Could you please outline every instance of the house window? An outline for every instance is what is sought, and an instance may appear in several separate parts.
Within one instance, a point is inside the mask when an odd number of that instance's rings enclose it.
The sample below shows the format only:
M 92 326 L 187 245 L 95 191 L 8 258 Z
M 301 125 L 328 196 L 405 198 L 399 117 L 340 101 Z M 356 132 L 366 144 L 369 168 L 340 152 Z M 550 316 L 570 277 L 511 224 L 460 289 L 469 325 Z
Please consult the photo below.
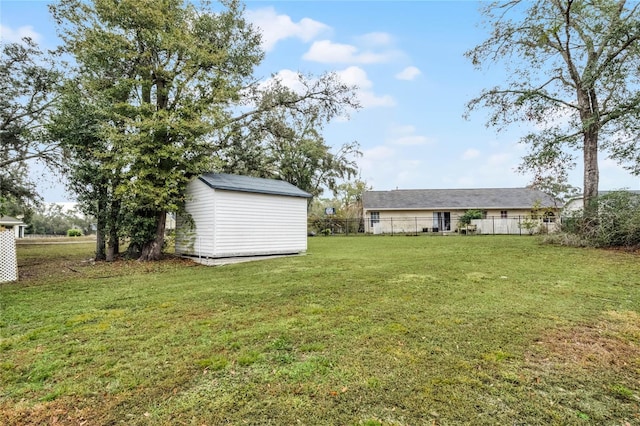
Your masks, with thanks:
M 508 216 L 508 215 L 507 211 L 504 211 L 504 210 L 500 212 L 501 217 L 502 219 L 506 219 Z
M 488 215 L 488 211 L 487 210 L 483 210 L 482 213 L 482 219 L 487 219 Z
M 370 215 L 370 221 L 371 227 L 380 222 L 380 213 L 378 212 L 371 212 Z
M 553 223 L 556 221 L 555 214 L 552 212 L 545 212 L 543 219 L 544 222 L 547 223 Z

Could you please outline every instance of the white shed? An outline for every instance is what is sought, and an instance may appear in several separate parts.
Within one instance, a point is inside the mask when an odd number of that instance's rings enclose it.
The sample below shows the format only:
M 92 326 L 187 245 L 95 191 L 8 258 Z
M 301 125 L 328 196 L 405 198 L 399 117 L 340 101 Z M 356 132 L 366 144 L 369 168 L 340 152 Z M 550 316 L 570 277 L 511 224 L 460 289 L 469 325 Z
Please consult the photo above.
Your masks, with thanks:
M 27 226 L 22 220 L 7 216 L 2 216 L 4 217 L 0 217 L 0 228 L 12 229 L 16 239 L 24 238 L 24 232 Z
M 176 254 L 213 259 L 221 258 L 294 254 L 305 252 L 307 248 L 307 200 L 311 195 L 287 182 L 275 180 L 236 175 L 209 173 L 203 175 L 189 183 L 187 187 L 187 199 L 185 209 L 188 214 L 177 218 L 176 231 Z

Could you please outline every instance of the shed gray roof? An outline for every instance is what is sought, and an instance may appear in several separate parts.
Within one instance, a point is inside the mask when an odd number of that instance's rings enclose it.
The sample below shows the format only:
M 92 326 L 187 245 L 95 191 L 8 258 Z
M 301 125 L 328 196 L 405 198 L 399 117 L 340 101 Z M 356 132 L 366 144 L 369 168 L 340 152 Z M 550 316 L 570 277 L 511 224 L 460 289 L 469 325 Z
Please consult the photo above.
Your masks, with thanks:
M 363 194 L 363 207 L 368 210 L 429 210 L 438 209 L 447 210 L 470 209 L 530 209 L 537 201 L 544 207 L 559 205 L 559 202 L 541 191 L 528 188 L 485 188 L 481 189 L 424 189 L 380 191 L 368 191 Z
M 24 222 L 19 219 L 13 217 L 7 216 L 3 216 L 1 217 L 0 218 L 0 225 L 12 225 L 10 226 L 19 225 L 25 225 Z
M 285 181 L 238 175 L 213 173 L 207 173 L 198 178 L 212 188 L 217 189 L 266 194 L 310 198 L 312 195 Z

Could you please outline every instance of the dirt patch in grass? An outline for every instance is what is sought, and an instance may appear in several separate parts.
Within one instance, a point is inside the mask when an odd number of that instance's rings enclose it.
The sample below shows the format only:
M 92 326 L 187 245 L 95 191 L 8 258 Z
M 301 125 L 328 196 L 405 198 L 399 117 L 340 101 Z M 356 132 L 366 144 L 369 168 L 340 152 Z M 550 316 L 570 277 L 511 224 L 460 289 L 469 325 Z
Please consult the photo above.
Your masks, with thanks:
M 526 367 L 532 380 L 531 397 L 538 404 L 554 407 L 553 413 L 562 413 L 565 419 L 573 417 L 576 422 L 588 420 L 596 424 L 618 424 L 623 425 L 640 424 L 640 315 L 633 311 L 608 311 L 592 323 L 552 330 L 542 336 L 525 357 Z
M 36 425 L 83 425 L 96 424 L 100 423 L 101 413 L 95 412 L 104 410 L 105 401 L 101 402 L 102 406 L 97 410 L 91 407 L 79 407 L 71 401 L 56 400 L 58 401 L 43 402 L 33 405 L 16 405 L 12 406 L 0 404 L 0 418 L 2 424 L 13 425 L 23 425 L 27 426 Z
M 539 347 L 537 351 L 531 353 L 528 358 L 529 363 L 540 365 L 551 364 L 568 368 L 598 369 L 612 369 L 618 371 L 631 369 L 638 375 L 640 366 L 640 314 L 632 311 L 620 312 L 610 311 L 605 313 L 604 318 L 594 324 L 581 325 L 566 329 L 554 330 L 545 335 L 538 341 Z
M 96 279 L 117 277 L 137 273 L 146 273 L 177 269 L 188 266 L 200 266 L 191 260 L 172 255 L 166 255 L 161 262 L 138 262 L 132 259 L 119 258 L 113 262 L 96 262 L 91 255 L 90 246 L 80 244 L 76 247 L 63 247 L 62 251 L 54 245 L 48 246 L 39 246 L 32 244 L 28 247 L 22 247 L 22 255 L 18 262 L 19 274 L 19 283 L 23 285 L 42 285 L 49 284 L 53 281 L 66 280 L 70 278 L 92 278 Z
M 125 418 L 128 424 L 148 423 L 149 413 L 142 410 L 138 407 L 131 407 L 128 400 L 139 396 L 131 393 L 124 393 L 119 395 L 100 395 L 97 399 L 65 397 L 51 401 L 45 401 L 33 404 L 27 403 L 20 403 L 12 405 L 7 403 L 0 403 L 0 424 L 7 425 L 33 426 L 38 425 L 82 425 L 115 424 Z

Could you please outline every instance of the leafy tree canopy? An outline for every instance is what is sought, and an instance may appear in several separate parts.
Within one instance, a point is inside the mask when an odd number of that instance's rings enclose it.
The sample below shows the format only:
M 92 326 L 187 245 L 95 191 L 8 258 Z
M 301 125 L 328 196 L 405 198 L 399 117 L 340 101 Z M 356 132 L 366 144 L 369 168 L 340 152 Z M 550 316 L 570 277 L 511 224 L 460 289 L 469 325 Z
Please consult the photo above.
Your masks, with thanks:
M 335 150 L 324 138 L 322 132 L 325 125 L 337 116 L 346 117 L 351 110 L 359 109 L 354 87 L 342 83 L 336 74 L 330 73 L 317 78 L 297 74 L 297 90 L 285 86 L 280 79 L 274 78 L 269 83 L 253 87 L 248 98 L 255 107 L 251 111 L 236 118 L 220 149 L 220 167 L 224 172 L 249 174 L 254 176 L 275 178 L 288 181 L 318 198 L 327 188 L 335 194 L 340 183 L 357 175 L 358 170 L 356 160 L 361 154 L 357 142 L 345 143 Z
M 354 88 L 340 83 L 333 73 L 317 78 L 300 78 L 300 91 L 290 90 L 276 79 L 266 85 L 253 79 L 253 69 L 262 59 L 259 34 L 244 19 L 242 5 L 236 0 L 225 1 L 215 6 L 208 2 L 191 3 L 184 0 L 61 0 L 50 7 L 64 42 L 63 49 L 76 59 L 75 79 L 64 91 L 64 101 L 51 127 L 77 162 L 71 169 L 72 186 L 80 191 L 82 199 L 94 204 L 89 210 L 98 220 L 98 233 L 114 233 L 108 239 L 114 243 L 123 232 L 130 240 L 129 250 L 139 250 L 139 260 L 159 259 L 163 243 L 166 212 L 181 212 L 184 206 L 186 185 L 194 177 L 204 172 L 229 168 L 231 172 L 277 176 L 318 194 L 321 185 L 335 186 L 338 179 L 355 174 L 355 164 L 350 156 L 358 153 L 356 144 L 345 145 L 342 152 L 332 153 L 319 132 L 325 123 L 356 105 Z
M 78 77 L 100 115 L 98 136 L 116 154 L 100 163 L 105 169 L 118 171 L 122 178 L 114 189 L 114 196 L 121 200 L 126 210 L 135 212 L 140 220 L 136 230 L 141 246 L 141 260 L 157 259 L 161 252 L 166 212 L 177 212 L 183 204 L 185 187 L 192 177 L 211 169 L 214 147 L 206 137 L 229 121 L 229 106 L 240 98 L 240 92 L 247 84 L 255 66 L 261 60 L 260 37 L 242 17 L 243 9 L 237 1 L 224 2 L 221 10 L 214 10 L 208 2 L 194 4 L 180 0 L 97 0 L 90 2 L 75 0 L 62 0 L 50 7 L 59 26 L 65 50 L 73 55 L 78 65 Z
M 38 195 L 29 177 L 28 170 L 29 161 L 39 160 L 46 165 L 55 166 L 59 164 L 59 153 L 58 146 L 50 140 L 44 127 L 52 110 L 60 77 L 60 73 L 56 69 L 53 55 L 42 52 L 30 38 L 24 38 L 21 43 L 0 44 L 0 206 L 2 201 L 26 205 L 38 199 Z
M 640 173 L 640 157 L 638 149 L 640 126 L 640 3 L 621 0 L 542 0 L 535 1 L 514 0 L 506 2 L 493 2 L 483 7 L 492 35 L 484 42 L 468 52 L 468 56 L 477 67 L 496 62 L 504 63 L 509 77 L 503 86 L 486 89 L 468 104 L 469 111 L 483 106 L 491 110 L 488 124 L 502 128 L 516 122 L 529 122 L 537 129 L 521 139 L 530 149 L 521 166 L 521 171 L 533 171 L 537 178 L 547 173 L 553 176 L 562 176 L 574 163 L 573 151 L 581 152 L 584 169 L 583 187 L 585 207 L 597 196 L 599 180 L 598 153 L 606 152 L 634 173 Z

